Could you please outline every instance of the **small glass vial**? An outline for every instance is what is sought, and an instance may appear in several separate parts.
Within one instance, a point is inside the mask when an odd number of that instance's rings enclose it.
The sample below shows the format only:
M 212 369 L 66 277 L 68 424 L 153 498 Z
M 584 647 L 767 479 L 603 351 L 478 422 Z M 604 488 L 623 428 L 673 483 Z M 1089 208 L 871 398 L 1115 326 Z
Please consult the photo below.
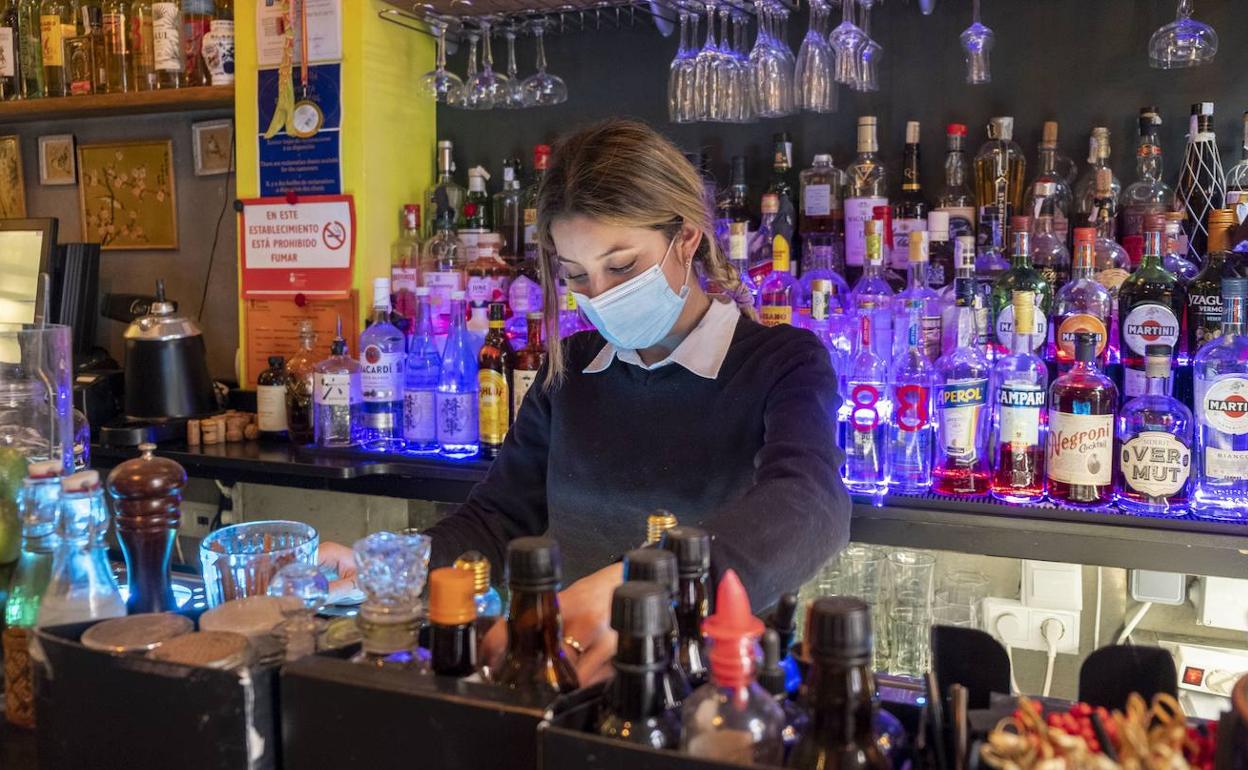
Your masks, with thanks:
M 425 587 L 432 539 L 424 535 L 388 532 L 378 532 L 356 542 L 353 549 L 358 567 L 357 582 L 367 595 L 356 620 L 363 635 L 362 649 L 351 661 L 376 667 L 424 668 L 418 649 L 418 632 L 423 608 L 420 597 Z
M 286 397 L 288 384 L 284 358 L 280 356 L 269 356 L 268 361 L 269 367 L 257 376 L 257 420 L 261 438 L 266 439 L 286 439 L 288 435 L 287 422 Z
M 348 355 L 346 342 L 341 333 L 341 318 L 338 322 L 338 335 L 331 346 L 331 357 L 314 366 L 314 400 L 313 419 L 316 445 L 320 447 L 352 447 L 361 443 L 363 431 L 363 402 L 361 388 L 361 366 Z

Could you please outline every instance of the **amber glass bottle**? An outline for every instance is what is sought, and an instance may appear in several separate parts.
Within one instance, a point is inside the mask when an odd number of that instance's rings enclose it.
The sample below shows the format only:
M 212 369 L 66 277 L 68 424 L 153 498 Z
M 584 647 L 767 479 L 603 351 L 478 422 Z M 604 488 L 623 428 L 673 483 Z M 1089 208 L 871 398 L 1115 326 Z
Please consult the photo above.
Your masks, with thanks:
M 489 307 L 489 328 L 478 358 L 478 382 L 480 446 L 482 456 L 495 458 L 500 450 L 511 422 L 511 402 L 509 387 L 515 354 L 504 332 L 504 306 L 500 303 L 491 303 Z
M 704 683 L 708 675 L 708 658 L 701 631 L 701 623 L 711 614 L 710 566 L 710 538 L 708 533 L 695 527 L 677 526 L 664 532 L 660 545 L 676 555 L 678 568 L 678 585 L 675 605 L 678 637 L 677 655 L 680 667 L 694 688 Z
M 429 607 L 431 667 L 435 674 L 456 677 L 468 676 L 476 671 L 477 663 L 475 622 L 476 616 L 473 573 L 453 567 L 444 567 L 431 571 L 429 581 Z
M 557 594 L 561 578 L 561 559 L 558 545 L 553 539 L 542 537 L 522 537 L 511 541 L 507 550 L 507 569 L 511 600 L 507 623 L 508 631 L 508 644 L 503 661 L 494 676 L 496 682 L 506 687 L 530 693 L 540 698 L 548 698 L 577 689 L 579 685 L 576 673 L 561 647 L 562 623 L 558 605 Z

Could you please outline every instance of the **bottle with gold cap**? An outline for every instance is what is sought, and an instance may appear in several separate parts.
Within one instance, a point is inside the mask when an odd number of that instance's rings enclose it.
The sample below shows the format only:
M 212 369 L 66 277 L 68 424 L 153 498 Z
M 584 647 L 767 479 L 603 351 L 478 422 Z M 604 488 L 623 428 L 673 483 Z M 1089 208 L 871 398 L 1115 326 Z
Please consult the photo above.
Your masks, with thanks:
M 429 582 L 429 607 L 431 667 L 435 674 L 456 677 L 470 676 L 477 670 L 476 634 L 474 627 L 476 612 L 474 597 L 474 575 L 471 571 L 444 566 L 431 572 Z
M 929 260 L 930 236 L 926 230 L 915 230 L 908 235 L 908 272 L 907 287 L 894 298 L 894 316 L 904 317 L 903 310 L 911 303 L 917 303 L 921 306 L 920 325 L 920 348 L 932 363 L 941 355 L 942 331 L 942 310 L 940 296 L 929 286 Z M 894 354 L 899 353 L 904 346 L 904 340 L 897 339 L 894 343 Z
M 488 559 L 476 551 L 469 551 L 458 557 L 454 563 L 454 567 L 469 572 L 473 577 L 474 599 L 477 619 L 490 621 L 504 615 L 504 607 L 498 590 L 491 585 L 491 567 Z
M 644 545 L 651 545 L 659 542 L 664 532 L 678 526 L 678 521 L 675 515 L 663 509 L 658 509 L 647 516 L 646 539 Z

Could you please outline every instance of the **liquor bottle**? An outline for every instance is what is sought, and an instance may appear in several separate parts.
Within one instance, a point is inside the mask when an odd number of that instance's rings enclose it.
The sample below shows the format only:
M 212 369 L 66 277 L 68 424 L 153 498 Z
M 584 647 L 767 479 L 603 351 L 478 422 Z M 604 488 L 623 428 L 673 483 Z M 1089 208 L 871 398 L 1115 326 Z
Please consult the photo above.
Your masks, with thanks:
M 846 280 L 853 283 L 862 272 L 867 249 L 866 223 L 873 218 L 873 211 L 876 206 L 887 206 L 888 182 L 885 168 L 878 154 L 877 120 L 876 116 L 860 116 L 857 123 L 857 156 L 847 168 L 844 204 Z
M 415 204 L 405 204 L 402 209 L 400 234 L 391 247 L 391 286 L 394 296 L 394 311 L 407 320 L 414 319 L 416 314 L 415 291 L 420 284 L 419 273 L 421 254 L 420 219 L 420 207 Z M 407 328 L 410 333 L 410 323 Z
M 1164 217 L 1152 214 L 1146 226 L 1144 255 L 1139 267 L 1121 286 L 1119 297 L 1122 362 L 1124 366 L 1123 383 L 1124 396 L 1130 398 L 1144 393 L 1145 348 L 1151 344 L 1162 344 L 1176 351 L 1181 343 L 1186 341 L 1185 331 L 1182 326 L 1187 304 L 1186 292 L 1174 276 L 1164 269 L 1161 263 L 1161 231 L 1164 227 Z
M 862 271 L 850 294 L 850 307 L 860 315 L 866 313 L 871 316 L 871 344 L 877 355 L 886 360 L 890 360 L 893 343 L 893 299 L 894 291 L 884 276 L 882 245 L 882 221 L 870 220 L 865 223 L 866 250 Z
M 842 381 L 853 351 L 852 337 L 857 338 L 851 331 L 835 286 L 831 280 L 824 278 L 819 278 L 812 281 L 810 317 L 808 321 L 808 327 L 816 336 L 828 351 L 836 374 Z
M 436 148 L 436 164 L 438 176 L 434 185 L 427 192 L 424 212 L 428 220 L 424 225 L 425 232 L 436 232 L 439 228 L 439 224 L 453 231 L 459 224 L 459 217 L 464 203 L 465 191 L 454 179 L 453 143 L 449 140 L 438 140 Z
M 843 277 L 844 269 L 842 246 L 843 240 L 827 232 L 803 233 L 803 257 L 801 277 L 799 281 L 800 289 L 799 305 L 801 310 L 803 326 L 809 322 L 813 311 L 814 282 L 822 281 L 830 284 L 829 294 L 830 302 L 825 308 L 830 314 L 844 309 L 844 304 L 849 298 L 849 289 Z
M 990 399 L 993 407 L 991 444 L 994 448 L 992 494 L 994 498 L 1015 504 L 1041 501 L 1045 495 L 1045 477 L 1044 472 L 1046 408 L 1048 385 L 1048 370 L 1043 361 L 1035 352 L 1035 346 L 1031 338 L 1036 332 L 1035 316 L 1036 308 L 1035 298 L 1028 291 L 1015 291 L 1012 298 L 1015 320 L 1010 353 L 999 358 L 993 366 Z
M 1018 291 L 1031 292 L 1037 304 L 1035 318 L 1037 331 L 1030 337 L 1038 352 L 1042 352 L 1047 338 L 1047 319 L 1052 303 L 1053 288 L 1040 271 L 1032 267 L 1030 236 L 1027 226 L 1020 223 L 1020 227 L 1015 229 L 1010 268 L 997 279 L 993 286 L 990 302 L 990 317 L 994 326 L 993 343 L 999 356 L 1009 350 L 1013 339 L 1013 292 Z
M 814 233 L 828 234 L 839 241 L 843 240 L 844 226 L 841 192 L 844 184 L 844 174 L 834 166 L 831 154 L 821 154 L 814 155 L 812 166 L 802 171 L 799 176 L 801 213 L 799 231 L 804 239 Z
M 663 640 L 656 639 L 655 644 L 663 644 L 666 648 L 667 666 L 658 672 L 656 684 L 660 691 L 659 696 L 663 705 L 675 711 L 692 691 L 689 680 L 679 664 L 679 638 L 676 630 L 675 613 L 675 603 L 679 580 L 677 557 L 671 552 L 662 548 L 644 547 L 627 552 L 623 562 L 623 578 L 626 583 L 646 583 L 662 588 L 667 614 L 670 620 Z M 658 544 L 662 538 L 660 533 L 652 542 Z
M 988 408 L 988 389 L 991 366 L 977 344 L 974 303 L 975 288 L 973 282 L 964 278 L 956 280 L 956 308 L 954 319 L 956 326 L 956 347 L 935 362 L 935 375 L 939 386 L 936 404 L 937 447 L 932 476 L 932 489 L 943 494 L 977 496 L 988 492 L 990 479 L 988 431 L 991 414 Z
M 1200 349 L 1193 360 L 1195 416 L 1198 422 L 1195 464 L 1196 482 L 1195 505 L 1201 517 L 1242 520 L 1248 516 L 1248 420 L 1244 419 L 1248 412 L 1248 318 L 1245 313 L 1248 302 L 1248 279 L 1236 277 L 1222 279 L 1223 326 L 1221 335 Z
M 946 133 L 947 147 L 944 183 L 937 198 L 937 211 L 947 212 L 949 235 L 953 238 L 963 235 L 975 236 L 976 208 L 975 198 L 969 183 L 969 163 L 965 149 L 967 130 L 966 125 L 954 123 L 947 126 Z
M 95 69 L 95 42 L 101 38 L 93 32 L 101 27 L 99 5 L 88 5 L 75 7 L 75 11 L 79 22 L 76 27 L 77 35 L 64 39 L 66 76 L 70 81 L 70 95 L 90 95 L 96 93 L 97 78 L 100 73 Z
M 185 53 L 183 49 L 183 29 L 181 0 L 172 1 L 155 1 L 151 3 L 153 48 L 154 56 L 154 86 L 157 90 L 179 88 L 184 85 L 185 69 Z
M 351 662 L 376 668 L 425 671 L 427 659 L 418 649 L 418 638 L 423 612 L 420 597 L 425 587 L 431 540 L 424 535 L 383 531 L 373 533 L 356 542 L 352 549 L 359 569 L 357 581 L 366 596 L 357 615 L 357 624 L 362 634 L 361 649 L 351 658 Z
M 773 249 L 776 242 L 775 223 L 779 208 L 778 198 L 772 193 L 763 194 L 760 208 L 761 216 L 758 230 L 751 236 L 749 244 L 749 274 L 755 283 L 760 286 L 772 269 Z
M 1207 249 L 1203 266 L 1198 274 L 1186 286 L 1188 303 L 1186 311 L 1187 347 L 1189 354 L 1194 357 L 1205 344 L 1222 333 L 1223 325 L 1222 287 L 1224 279 L 1240 276 L 1241 267 L 1238 254 L 1229 251 L 1229 240 L 1237 225 L 1235 209 L 1219 209 L 1211 212 L 1209 216 Z
M 1175 516 L 1187 514 L 1191 482 L 1190 468 L 1193 433 L 1192 413 L 1187 406 L 1170 395 L 1171 365 L 1171 347 L 1163 344 L 1148 344 L 1146 348 L 1146 384 L 1144 393 L 1127 401 L 1118 417 L 1117 440 L 1120 448 L 1116 484 L 1118 507 L 1126 512 L 1151 515 Z
M 286 366 L 286 421 L 289 438 L 293 443 L 302 445 L 312 443 L 314 439 L 313 416 L 313 395 L 315 388 L 314 378 L 315 366 L 320 359 L 313 349 L 316 339 L 316 335 L 311 320 L 301 320 L 299 325 L 300 348 L 288 360 Z
M 492 303 L 489 307 L 489 329 L 478 358 L 478 388 L 480 447 L 482 454 L 487 457 L 497 456 L 512 420 L 512 400 L 510 391 L 515 354 L 504 332 L 504 306 L 500 303 Z
M 797 250 L 796 236 L 798 220 L 797 203 L 798 193 L 792 181 L 792 143 L 787 131 L 773 134 L 773 158 L 772 173 L 766 193 L 777 196 L 777 213 L 772 223 L 773 237 L 777 241 L 782 238 L 790 254 Z
M 373 303 L 370 323 L 361 335 L 359 344 L 361 355 L 360 385 L 363 402 L 362 411 L 362 440 L 367 448 L 383 451 L 395 451 L 403 448 L 405 336 L 390 321 L 390 278 L 381 277 L 373 280 Z
M 540 144 L 534 147 L 533 163 L 534 167 L 534 178 L 530 185 L 523 192 L 524 256 L 526 260 L 536 263 L 540 249 L 537 231 L 537 203 L 539 187 L 547 169 L 551 150 L 550 145 Z M 519 312 L 513 307 L 513 312 Z
M 1182 229 L 1182 223 L 1185 217 L 1184 212 L 1168 211 L 1164 212 L 1165 220 L 1165 233 L 1163 239 L 1163 266 L 1170 272 L 1186 287 L 1202 269 L 1187 259 L 1186 235 Z M 1208 261 L 1208 254 L 1206 254 L 1206 264 Z
M 130 45 L 132 53 L 131 78 L 135 90 L 143 91 L 156 90 L 156 75 L 152 0 L 134 0 L 130 6 Z
M 638 581 L 625 583 L 615 588 L 612 596 L 610 626 L 618 635 L 617 649 L 613 661 L 615 675 L 607 687 L 603 706 L 594 731 L 601 736 L 643 745 L 653 749 L 677 748 L 680 734 L 679 712 L 668 705 L 664 697 L 664 673 L 668 667 L 671 650 L 669 639 L 672 626 L 671 604 L 665 589 L 656 583 Z
M 1173 190 L 1161 180 L 1163 171 L 1162 154 L 1158 132 L 1162 122 L 1157 108 L 1151 107 L 1141 108 L 1139 119 L 1139 142 L 1137 148 L 1137 179 L 1123 190 L 1120 241 L 1130 256 L 1132 265 L 1138 264 L 1142 256 L 1144 235 L 1144 217 L 1151 214 L 1163 214 L 1172 207 L 1174 198 Z
M 875 684 L 872 666 L 873 639 L 870 608 L 860 599 L 848 597 L 820 597 L 812 603 L 809 612 L 805 647 L 810 666 L 803 688 L 802 703 L 811 719 L 788 760 L 787 766 L 804 770 L 891 770 L 892 764 L 882 752 L 875 734 L 877 705 Z
M 75 4 L 69 0 L 42 0 L 39 13 L 40 23 L 41 57 L 44 73 L 44 94 L 51 97 L 70 95 L 70 82 L 65 54 L 65 40 L 77 36 L 77 21 L 75 17 Z
M 715 223 L 716 235 L 722 250 L 730 260 L 739 261 L 747 258 L 750 217 L 744 156 L 733 156 L 731 163 L 730 184 L 717 202 Z M 806 226 L 804 222 L 802 226 L 805 233 Z
M 1079 331 L 1075 336 L 1075 362 L 1071 369 L 1057 378 L 1050 387 L 1049 434 L 1046 455 L 1046 470 L 1050 499 L 1059 505 L 1084 508 L 1102 508 L 1113 502 L 1112 474 L 1114 459 L 1114 411 L 1118 403 L 1117 389 L 1111 380 L 1100 371 L 1095 362 L 1097 343 L 1095 334 Z
M 403 436 L 406 450 L 418 453 L 431 453 L 439 450 L 435 402 L 440 375 L 441 359 L 434 336 L 428 287 L 417 287 L 416 292 L 417 308 L 413 332 L 408 349 L 404 375 Z
M 108 92 L 115 93 L 130 91 L 134 89 L 131 79 L 132 75 L 132 52 L 130 34 L 130 0 L 105 0 L 102 9 L 102 48 L 103 58 L 102 65 L 105 73 Z
M 41 0 L 16 0 L 18 18 L 14 44 L 18 61 L 20 78 L 19 89 L 21 97 L 27 99 L 41 98 L 45 95 L 44 88 L 41 39 Z
M 435 400 L 438 440 L 441 453 L 449 457 L 468 457 L 479 452 L 478 414 L 478 387 L 477 358 L 473 351 L 466 324 L 464 292 L 456 291 L 451 294 L 451 325 L 445 344 Z
M 41 627 L 83 622 L 127 615 L 126 607 L 108 562 L 106 549 L 96 547 L 97 540 L 108 530 L 108 514 L 98 471 L 88 470 L 61 478 L 61 509 L 57 521 L 58 540 L 48 584 L 39 603 L 35 625 Z
M 449 216 L 439 216 L 434 219 L 434 235 L 426 242 L 421 262 L 421 285 L 430 289 L 430 298 L 435 334 L 440 337 L 446 335 L 452 323 L 451 295 L 456 292 L 462 292 L 465 288 L 465 249 Z
M 1070 168 L 1059 168 L 1059 158 L 1073 168 L 1073 164 L 1058 152 L 1058 122 L 1046 121 L 1043 126 L 1042 137 L 1038 151 L 1038 171 L 1036 177 L 1027 187 L 1022 209 L 1033 216 L 1035 225 L 1039 226 L 1040 210 L 1039 199 L 1042 194 L 1051 201 L 1051 230 L 1063 245 L 1069 242 L 1070 217 L 1073 200 L 1073 193 L 1066 175 Z M 1053 187 L 1041 187 L 1049 184 Z
M 911 232 L 926 230 L 929 205 L 923 193 L 920 178 L 920 124 L 916 121 L 907 121 L 906 126 L 906 139 L 903 151 L 902 181 L 901 192 L 893 207 L 894 248 L 892 262 L 893 268 L 903 273 L 908 269 L 909 241 Z
M 546 350 L 542 340 L 543 315 L 539 310 L 527 314 L 527 323 L 528 327 L 525 344 L 522 348 L 515 351 L 510 387 L 512 398 L 511 420 L 514 422 L 527 393 L 537 380 L 538 374 L 546 360 Z
M 759 319 L 762 324 L 769 326 L 794 323 L 795 311 L 800 312 L 802 291 L 800 286 L 790 271 L 790 255 L 789 242 L 783 235 L 776 233 L 773 239 L 771 272 L 764 278 L 759 290 Z
M 881 251 L 884 267 L 883 275 L 895 292 L 903 289 L 906 282 L 906 270 L 900 270 L 894 269 L 893 264 L 894 255 L 896 251 L 893 237 L 892 206 L 882 205 L 874 208 L 872 214 L 872 220 L 878 223 L 881 240 Z
M 1097 278 L 1113 297 L 1116 312 L 1120 287 L 1130 273 L 1131 268 L 1129 254 L 1114 240 L 1114 221 L 1116 202 L 1116 194 L 1112 188 L 1112 173 L 1107 167 L 1098 170 L 1097 185 L 1097 201 L 1095 217 L 1091 225 L 1097 230 L 1094 245 L 1095 266 Z M 1111 340 L 1117 340 L 1115 330 L 1111 328 Z
M 506 302 L 511 278 L 511 270 L 507 263 L 499 256 L 498 250 L 502 239 L 497 233 L 486 232 L 479 235 L 476 248 L 476 258 L 465 265 L 466 285 L 466 295 L 472 308 L 484 307 L 493 302 Z M 465 206 L 471 206 L 475 204 L 469 203 Z
M 755 680 L 756 666 L 755 650 L 764 631 L 764 624 L 751 614 L 748 595 L 735 572 L 728 568 L 719 580 L 714 613 L 703 622 L 702 629 L 710 644 L 712 653 L 710 681 L 695 691 L 682 707 L 683 733 L 680 746 L 684 752 L 698 758 L 747 764 L 779 765 L 782 761 L 783 746 L 781 733 L 784 723 L 784 713 L 772 698 Z
M 1021 149 L 1012 137 L 1014 121 L 1012 117 L 994 117 L 989 121 L 988 132 L 989 141 L 982 146 L 974 159 L 975 177 L 975 191 L 981 218 L 986 211 L 995 211 L 1000 227 L 1004 230 L 1010 217 L 1021 210 L 1023 198 L 1026 161 Z M 979 245 L 982 252 L 986 247 L 986 231 L 982 221 L 979 230 Z M 1003 240 L 1008 238 L 1008 232 L 1002 232 Z
M 557 595 L 562 576 L 561 560 L 559 546 L 553 539 L 542 537 L 523 537 L 513 539 L 507 546 L 507 577 L 511 598 L 507 622 L 508 638 L 503 661 L 494 673 L 494 681 L 505 687 L 548 698 L 575 690 L 579 686 L 576 673 L 562 649 L 562 624 Z
M 976 240 L 975 272 L 977 280 L 983 289 L 989 292 L 1000 276 L 1009 269 L 1008 249 L 1007 222 L 1000 217 L 997 207 L 991 205 L 980 209 L 978 216 L 978 234 Z
M 18 0 L 0 0 L 0 102 L 21 98 L 22 76 L 19 48 L 20 42 Z
M 1109 166 L 1110 148 L 1110 135 L 1108 127 L 1095 127 L 1090 135 L 1089 144 L 1088 167 L 1079 178 L 1074 190 L 1076 226 L 1097 226 L 1098 216 L 1103 208 L 1108 207 L 1110 223 L 1109 238 L 1115 238 L 1116 224 L 1121 193 L 1121 184 Z M 1108 188 L 1101 176 L 1108 171 Z
M 935 369 L 921 348 L 921 302 L 911 302 L 907 308 L 906 348 L 892 360 L 889 372 L 889 400 L 892 406 L 892 420 L 888 423 L 885 457 L 885 472 L 890 491 L 911 494 L 927 491 L 932 482 L 932 463 L 935 426 L 932 421 L 932 404 L 935 381 Z
M 509 264 L 518 263 L 523 254 L 524 224 L 523 219 L 523 197 L 519 177 L 522 162 L 518 159 L 504 159 L 502 189 L 492 198 L 492 216 L 495 228 L 502 236 L 502 243 L 498 254 Z
M 540 269 L 536 259 L 536 251 L 532 256 L 526 251 L 512 272 L 511 281 L 508 287 L 508 304 L 513 316 L 505 322 L 505 330 L 515 346 L 524 346 L 527 332 L 526 317 L 528 313 L 543 311 L 543 292 L 540 275 Z
M 234 58 L 235 44 L 234 11 L 234 0 L 215 0 L 215 12 L 208 28 L 216 47 L 218 61 L 215 66 L 209 63 L 208 68 L 212 85 L 233 85 L 235 62 Z
M 257 378 L 257 421 L 261 439 L 283 440 L 288 437 L 286 401 L 288 384 L 284 356 L 268 356 L 269 368 L 260 373 Z
M 882 494 L 886 488 L 884 455 L 891 412 L 888 364 L 885 358 L 877 354 L 873 341 L 873 320 L 877 315 L 873 300 L 867 300 L 859 307 L 858 320 L 859 335 L 857 349 L 844 376 L 843 398 L 839 417 L 841 446 L 847 457 L 842 474 L 846 486 L 853 492 L 868 495 Z
M 473 597 L 476 613 L 478 629 L 484 634 L 503 613 L 503 606 L 499 592 L 491 584 L 491 569 L 489 560 L 477 551 L 468 551 L 458 557 L 453 564 L 456 569 L 466 571 L 473 576 Z
M 1189 260 L 1201 265 L 1207 246 L 1208 233 L 1205 227 L 1210 212 L 1223 207 L 1226 185 L 1213 124 L 1213 102 L 1192 104 L 1187 142 L 1183 161 L 1175 188 L 1175 208 L 1184 210 L 1187 215 L 1185 229 L 1188 235 Z
M 468 187 L 459 219 L 458 235 L 464 246 L 464 260 L 470 264 L 478 258 L 479 240 L 492 230 L 492 206 L 486 186 L 489 175 L 484 167 L 476 166 L 468 170 Z
M 954 278 L 954 245 L 950 238 L 950 217 L 948 212 L 939 210 L 928 213 L 927 228 L 929 235 L 929 262 L 928 285 L 938 290 L 945 288 Z
M 363 440 L 363 406 L 360 364 L 348 355 L 347 343 L 342 335 L 341 322 L 339 317 L 336 339 L 331 343 L 329 358 L 314 366 L 313 419 L 315 442 L 318 447 L 349 447 L 358 445 Z
M 1071 280 L 1057 291 L 1053 304 L 1054 330 L 1050 359 L 1056 361 L 1058 373 L 1066 373 L 1074 363 L 1076 333 L 1088 333 L 1093 335 L 1094 353 L 1098 366 L 1104 367 L 1110 342 L 1109 333 L 1110 320 L 1113 316 L 1113 300 L 1108 290 L 1095 278 L 1094 257 L 1093 253 L 1095 233 L 1091 228 L 1075 228 L 1075 250 Z
M 429 573 L 428 615 L 429 619 L 429 645 L 431 669 L 436 675 L 460 678 L 472 675 L 477 669 L 476 607 L 474 597 L 474 580 L 471 572 L 453 567 L 442 567 Z
M 215 4 L 213 0 L 182 0 L 182 33 L 181 37 L 184 53 L 183 86 L 205 86 L 211 84 L 211 78 L 203 54 L 203 36 L 209 31 L 215 11 Z
M 1035 267 L 1054 290 L 1063 285 L 1070 279 L 1071 257 L 1067 246 L 1067 219 L 1062 215 L 1060 230 L 1058 226 L 1058 189 L 1054 181 L 1038 181 L 1032 193 L 1031 259 Z M 1069 206 L 1069 189 L 1066 193 L 1067 198 L 1066 205 Z
M 1228 195 L 1232 192 L 1239 193 L 1241 202 L 1248 197 L 1248 112 L 1244 112 L 1242 121 L 1241 142 L 1241 159 L 1226 172 L 1226 185 L 1225 190 Z
M 675 604 L 677 639 L 677 662 L 693 686 L 700 686 L 708 675 L 708 658 L 701 630 L 702 623 L 709 615 L 711 602 L 710 585 L 710 536 L 704 531 L 695 527 L 677 526 L 663 532 L 659 546 L 674 553 L 677 561 L 678 583 Z
M 954 319 L 956 304 L 956 280 L 961 277 L 973 281 L 976 289 L 973 306 L 976 314 L 976 327 L 978 331 L 978 346 L 991 361 L 994 350 L 990 342 L 991 325 L 990 320 L 990 302 L 991 288 L 977 280 L 975 262 L 976 253 L 973 235 L 964 235 L 958 237 L 954 252 L 955 278 L 941 291 L 941 299 L 944 306 L 942 313 L 942 352 L 947 353 L 956 348 L 956 326 Z
M 561 339 L 581 331 L 590 330 L 594 328 L 579 310 L 574 294 L 568 290 L 566 285 L 560 282 L 558 287 L 559 297 L 559 324 Z
M 921 304 L 920 346 L 929 361 L 935 362 L 941 355 L 942 339 L 942 305 L 940 297 L 928 284 L 929 238 L 927 231 L 917 229 L 907 241 L 909 269 L 906 288 L 893 298 L 894 329 L 905 327 L 907 309 L 913 301 Z M 894 354 L 900 354 L 905 341 L 898 337 L 894 341 Z
M 60 460 L 38 461 L 29 466 L 18 497 L 18 513 L 21 519 L 21 553 L 13 574 L 4 611 L 4 629 L 0 637 L 6 664 L 4 668 L 5 716 L 11 724 L 30 729 L 35 726 L 33 671 L 29 655 L 31 631 L 37 619 L 39 604 L 50 580 L 52 564 L 58 541 L 56 530 L 61 496 L 60 477 L 62 469 Z

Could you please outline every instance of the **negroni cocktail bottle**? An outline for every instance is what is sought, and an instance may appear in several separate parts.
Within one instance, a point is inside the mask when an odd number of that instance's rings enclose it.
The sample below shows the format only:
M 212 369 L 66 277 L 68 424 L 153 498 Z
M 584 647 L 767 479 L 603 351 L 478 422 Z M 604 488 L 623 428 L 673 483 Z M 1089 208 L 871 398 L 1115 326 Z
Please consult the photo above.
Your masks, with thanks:
M 1113 501 L 1112 473 L 1113 469 L 1114 413 L 1118 400 L 1117 388 L 1112 381 L 1099 370 L 1096 364 L 1097 337 L 1091 332 L 1078 332 L 1075 336 L 1075 362 L 1071 370 L 1057 379 L 1050 388 L 1050 430 L 1046 460 L 1050 499 L 1056 503 L 1075 507 L 1094 508 L 1104 507 Z

